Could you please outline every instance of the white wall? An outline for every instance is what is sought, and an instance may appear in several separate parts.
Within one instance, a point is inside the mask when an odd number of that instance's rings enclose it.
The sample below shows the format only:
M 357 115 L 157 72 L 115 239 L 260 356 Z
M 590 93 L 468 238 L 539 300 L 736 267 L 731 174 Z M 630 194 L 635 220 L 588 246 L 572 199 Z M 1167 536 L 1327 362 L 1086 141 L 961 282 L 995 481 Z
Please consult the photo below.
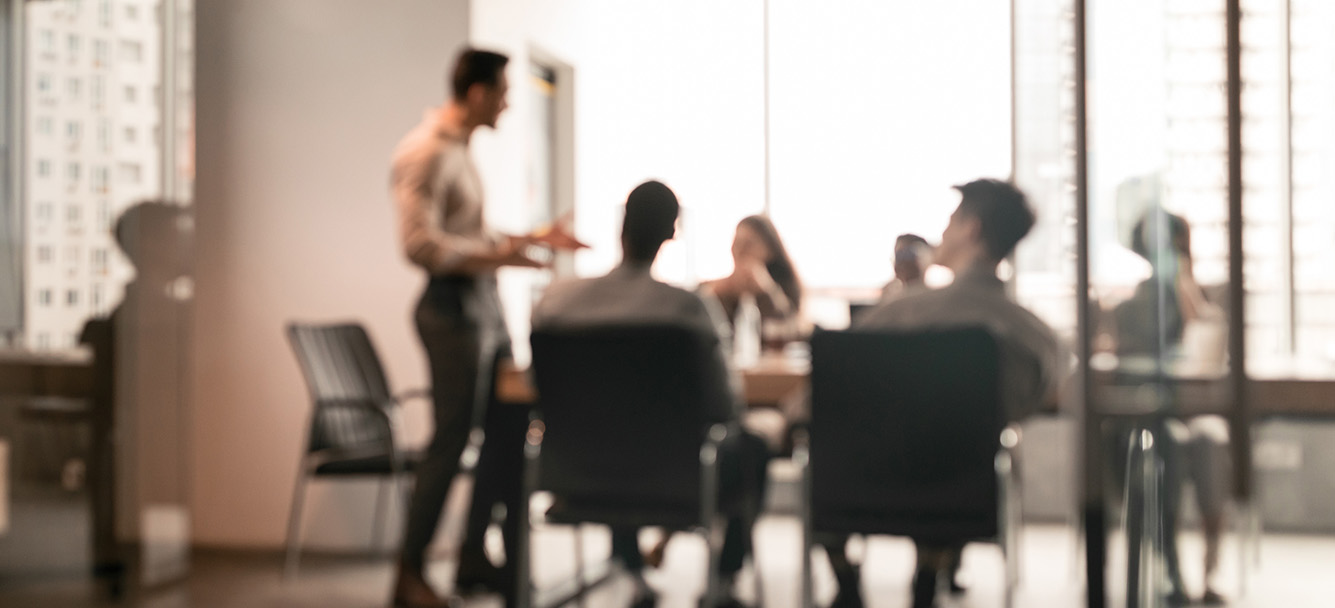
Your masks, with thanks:
M 816 286 L 878 286 L 893 276 L 890 259 L 896 234 L 913 231 L 935 243 L 960 198 L 950 187 L 980 177 L 1007 178 L 1010 172 L 1010 58 L 1009 3 L 996 0 L 944 0 L 921 2 L 867 0 L 816 5 L 795 0 L 771 0 L 773 218 L 806 282 Z
M 204 545 L 278 546 L 282 539 L 299 452 L 310 407 L 297 364 L 284 338 L 284 324 L 293 320 L 361 319 L 377 342 L 395 388 L 421 386 L 426 370 L 408 315 L 423 279 L 399 256 L 387 188 L 390 153 L 399 138 L 444 97 L 444 70 L 467 34 L 467 0 L 395 0 L 387 3 L 356 0 L 213 0 L 198 4 L 197 198 L 198 258 L 195 334 L 196 362 L 193 512 L 195 541 Z M 368 484 L 335 493 L 317 486 L 311 493 L 309 538 L 315 546 L 356 546 L 369 538 L 372 497 Z M 419 435 L 427 427 L 419 416 L 414 422 Z
M 735 222 L 763 206 L 762 25 L 760 4 L 697 0 L 647 3 L 600 0 L 490 0 L 473 5 L 471 38 L 475 44 L 509 53 L 514 59 L 511 72 L 513 110 L 503 118 L 498 132 L 478 134 L 475 145 L 495 222 L 504 222 L 501 209 L 519 210 L 525 155 L 523 91 L 529 48 L 534 47 L 574 66 L 576 232 L 592 249 L 576 255 L 576 271 L 583 276 L 605 272 L 620 259 L 619 235 L 622 204 L 630 190 L 645 179 L 661 179 L 676 191 L 684 207 L 679 241 L 666 245 L 656 269 L 661 279 L 689 283 L 730 271 L 729 247 Z M 521 356 L 528 315 L 527 286 L 521 273 L 511 273 L 502 284 L 512 331 Z

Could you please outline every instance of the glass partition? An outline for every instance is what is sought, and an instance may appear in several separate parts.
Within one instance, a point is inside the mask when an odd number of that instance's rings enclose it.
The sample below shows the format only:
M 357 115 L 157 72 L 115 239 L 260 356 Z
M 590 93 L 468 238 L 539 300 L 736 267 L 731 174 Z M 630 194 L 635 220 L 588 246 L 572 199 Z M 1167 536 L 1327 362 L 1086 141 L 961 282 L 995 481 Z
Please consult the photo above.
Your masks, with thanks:
M 1068 395 L 1092 431 L 1083 435 L 1086 509 L 1089 524 L 1090 605 L 1159 605 L 1180 591 L 1199 601 L 1204 594 L 1245 595 L 1258 554 L 1258 533 L 1268 520 L 1301 531 L 1322 530 L 1332 506 L 1312 485 L 1320 474 L 1304 461 L 1304 453 L 1323 459 L 1326 448 L 1308 439 L 1331 427 L 1327 395 L 1335 375 L 1330 263 L 1335 262 L 1335 217 L 1327 203 L 1335 186 L 1335 109 L 1334 47 L 1326 34 L 1335 26 L 1335 12 L 1327 3 L 1298 0 L 1162 0 L 1134 2 L 1103 0 L 1014 0 L 1015 181 L 1029 193 L 1043 220 L 1017 254 L 1016 295 L 1069 335 L 1085 371 Z M 1090 302 L 1084 320 L 1077 301 Z
M 68 0 L 43 2 L 12 0 L 5 2 L 6 99 L 3 146 L 5 169 L 0 205 L 5 220 L 0 255 L 0 440 L 10 457 L 3 481 L 8 490 L 9 526 L 0 527 L 0 577 L 15 578 L 104 573 L 116 592 L 127 584 L 150 586 L 179 578 L 185 571 L 189 543 L 187 418 L 193 217 L 193 13 L 191 0 Z M 61 534 L 32 535 L 35 530 L 61 530 Z

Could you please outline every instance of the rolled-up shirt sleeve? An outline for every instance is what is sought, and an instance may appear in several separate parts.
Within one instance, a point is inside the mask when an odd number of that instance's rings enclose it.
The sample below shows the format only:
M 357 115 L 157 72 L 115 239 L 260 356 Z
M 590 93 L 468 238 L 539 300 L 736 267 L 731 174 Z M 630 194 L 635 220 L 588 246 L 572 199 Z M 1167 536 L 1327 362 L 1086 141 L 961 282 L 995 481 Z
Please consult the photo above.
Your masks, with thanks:
M 447 212 L 445 197 L 464 169 L 464 158 L 446 154 L 438 143 L 424 138 L 412 138 L 405 142 L 396 154 L 391 175 L 391 189 L 398 217 L 400 241 L 404 254 L 410 262 L 434 274 L 450 273 L 470 258 L 487 252 L 493 245 L 493 240 L 486 235 L 466 235 L 446 231 L 443 214 Z

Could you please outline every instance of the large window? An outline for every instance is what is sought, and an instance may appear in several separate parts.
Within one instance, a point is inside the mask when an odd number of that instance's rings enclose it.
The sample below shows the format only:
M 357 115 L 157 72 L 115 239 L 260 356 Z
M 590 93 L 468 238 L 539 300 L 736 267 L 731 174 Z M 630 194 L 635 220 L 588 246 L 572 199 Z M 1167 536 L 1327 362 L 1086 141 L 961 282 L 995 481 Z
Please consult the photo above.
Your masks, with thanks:
M 159 5 L 148 0 L 99 1 L 96 11 L 85 11 L 68 2 L 5 2 L 0 64 L 4 69 L 0 154 L 4 164 L 0 171 L 0 218 L 0 346 L 23 348 L 67 347 L 90 315 L 105 314 L 120 300 L 123 287 L 135 274 L 110 235 L 116 215 L 139 201 L 166 198 L 188 203 L 191 187 L 189 155 L 193 109 L 191 98 L 191 33 L 189 1 L 171 0 L 173 14 L 185 17 L 150 28 L 134 17 Z M 37 311 L 44 301 L 38 285 L 65 284 L 62 306 Z M 140 134 L 153 132 L 165 124 L 167 137 L 157 145 L 146 145 Z M 50 251 L 101 252 L 62 257 L 60 265 L 49 264 Z M 112 18 L 113 9 L 126 16 L 124 28 Z M 97 299 L 69 296 L 97 292 Z M 53 200 L 60 210 L 53 219 Z M 148 94 L 166 98 L 149 100 Z
M 805 280 L 814 287 L 879 287 L 892 277 L 890 259 L 896 234 L 913 231 L 936 243 L 959 197 L 949 187 L 980 177 L 1006 178 L 1010 172 L 1009 34 L 1007 2 L 979 0 L 943 3 L 844 2 L 816 5 L 798 2 L 770 2 L 770 86 L 771 214 Z

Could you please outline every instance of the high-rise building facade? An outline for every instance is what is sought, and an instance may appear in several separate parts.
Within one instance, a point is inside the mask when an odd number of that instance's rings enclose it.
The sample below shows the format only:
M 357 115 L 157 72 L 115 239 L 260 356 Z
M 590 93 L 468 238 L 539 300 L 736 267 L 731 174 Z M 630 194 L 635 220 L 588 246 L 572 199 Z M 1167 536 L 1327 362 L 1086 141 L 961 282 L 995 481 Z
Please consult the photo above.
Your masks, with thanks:
M 118 213 L 135 202 L 157 196 L 161 192 L 162 92 L 162 18 L 159 0 L 65 0 L 27 4 L 25 8 L 24 102 L 22 179 L 24 196 L 23 317 L 18 343 L 32 349 L 56 349 L 74 346 L 85 319 L 111 312 L 133 272 L 118 250 L 112 233 Z

